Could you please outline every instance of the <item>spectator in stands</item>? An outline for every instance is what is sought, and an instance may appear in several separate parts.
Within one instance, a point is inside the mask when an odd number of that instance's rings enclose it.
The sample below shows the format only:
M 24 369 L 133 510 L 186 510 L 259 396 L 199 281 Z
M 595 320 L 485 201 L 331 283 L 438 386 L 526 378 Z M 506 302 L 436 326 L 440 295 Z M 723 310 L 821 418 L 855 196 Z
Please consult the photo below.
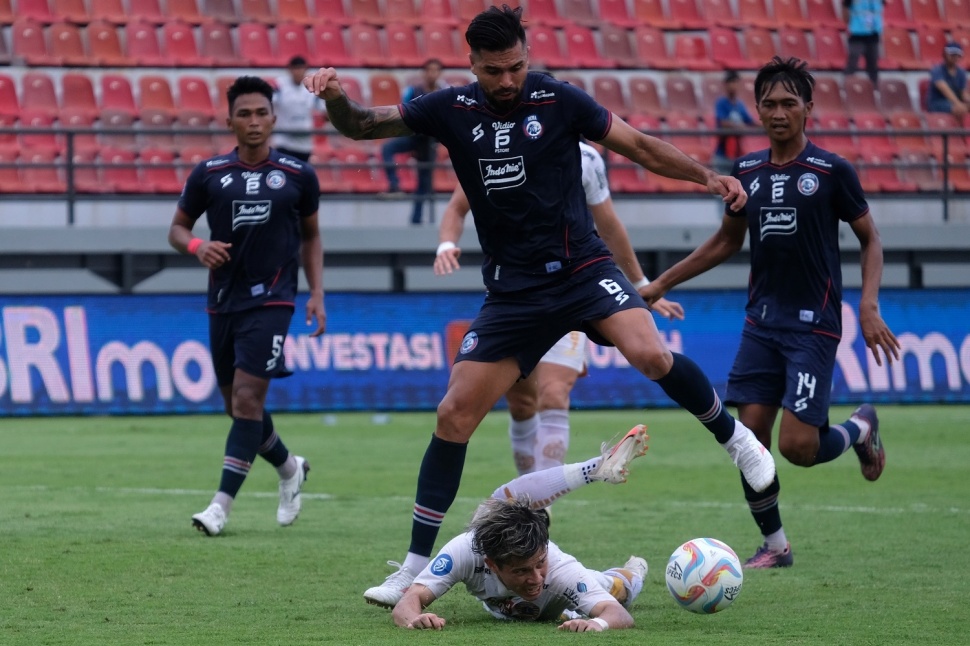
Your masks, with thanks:
M 294 56 L 288 63 L 286 70 L 287 74 L 282 75 L 275 81 L 276 87 L 273 96 L 274 111 L 277 116 L 276 130 L 285 132 L 274 132 L 273 145 L 280 154 L 291 156 L 303 161 L 309 161 L 312 150 L 312 134 L 314 113 L 323 110 L 322 102 L 316 97 L 309 96 L 301 84 L 307 70 L 307 62 L 303 56 Z M 291 134 L 284 131 L 298 131 Z
M 727 72 L 724 79 L 724 96 L 718 98 L 715 104 L 715 118 L 718 129 L 723 130 L 737 130 L 744 126 L 753 126 L 754 120 L 743 103 L 738 97 L 740 86 L 740 77 L 737 72 L 732 70 Z M 740 134 L 718 134 L 717 145 L 712 161 L 712 165 L 719 173 L 730 173 L 735 159 L 742 154 Z
M 432 191 L 432 179 L 435 150 L 435 139 L 424 135 L 415 134 L 390 140 L 382 146 L 381 152 L 389 187 L 388 197 L 397 197 L 402 195 L 394 160 L 395 156 L 402 153 L 411 153 L 418 163 L 416 194 L 410 222 L 415 225 L 421 224 L 423 205 Z M 440 80 L 443 64 L 437 59 L 429 59 L 422 66 L 422 77 L 420 82 L 406 88 L 403 95 L 403 104 L 445 86 Z
M 941 112 L 950 113 L 957 117 L 963 117 L 970 109 L 970 91 L 968 87 L 966 71 L 960 67 L 959 63 L 963 56 L 963 50 L 960 44 L 953 42 L 948 42 L 944 47 L 943 54 L 944 60 L 933 67 L 930 72 L 931 81 L 927 99 L 927 107 L 929 112 Z
M 883 28 L 883 0 L 843 0 L 844 13 L 849 34 L 848 43 L 848 51 L 845 69 L 846 76 L 854 74 L 857 69 L 860 56 L 864 56 L 866 63 L 866 71 L 874 87 L 877 87 L 878 77 L 879 44 Z

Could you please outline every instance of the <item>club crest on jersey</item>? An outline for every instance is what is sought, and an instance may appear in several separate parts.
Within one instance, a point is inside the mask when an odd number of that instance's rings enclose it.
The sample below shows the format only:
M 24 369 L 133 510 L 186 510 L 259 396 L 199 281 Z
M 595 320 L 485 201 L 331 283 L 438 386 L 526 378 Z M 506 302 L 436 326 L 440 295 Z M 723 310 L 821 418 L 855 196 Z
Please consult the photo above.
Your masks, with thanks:
M 527 117 L 523 125 L 524 133 L 531 139 L 535 140 L 542 136 L 544 130 L 542 124 L 538 121 L 538 117 L 534 115 Z
M 760 213 L 760 237 L 763 241 L 768 235 L 793 235 L 797 230 L 797 209 L 788 207 L 762 207 Z
M 468 354 L 476 348 L 478 344 L 478 336 L 476 332 L 470 331 L 464 336 L 460 348 L 460 354 Z
M 499 190 L 511 188 L 525 184 L 526 176 L 523 156 L 518 156 L 510 158 L 490 159 L 480 159 L 479 163 L 483 181 L 487 194 L 494 190 Z
M 441 554 L 433 561 L 430 567 L 431 573 L 437 576 L 444 576 L 451 572 L 454 564 L 452 557 L 447 554 Z
M 819 186 L 819 178 L 813 173 L 804 173 L 799 178 L 797 182 L 797 187 L 800 193 L 806 196 L 810 196 L 816 192 Z
M 282 188 L 286 183 L 286 178 L 284 173 L 279 170 L 274 170 L 269 172 L 266 179 L 266 185 L 271 189 L 277 190 Z
M 232 229 L 234 230 L 242 226 L 253 226 L 265 223 L 269 220 L 271 212 L 271 200 L 234 200 L 232 203 Z

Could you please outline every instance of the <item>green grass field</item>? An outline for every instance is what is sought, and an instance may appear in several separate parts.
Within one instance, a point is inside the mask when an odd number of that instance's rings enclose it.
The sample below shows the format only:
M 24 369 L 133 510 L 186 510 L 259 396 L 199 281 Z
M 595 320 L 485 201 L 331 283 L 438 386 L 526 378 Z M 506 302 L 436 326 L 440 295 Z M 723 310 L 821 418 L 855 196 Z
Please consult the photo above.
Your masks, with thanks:
M 662 581 L 667 557 L 683 540 L 706 535 L 724 540 L 746 559 L 761 541 L 743 500 L 736 470 L 708 433 L 682 411 L 575 412 L 570 458 L 576 460 L 598 453 L 599 443 L 641 421 L 648 423 L 651 437 L 649 454 L 635 463 L 627 485 L 589 485 L 554 505 L 552 538 L 591 568 L 619 566 L 632 552 L 646 557 L 651 567 L 644 591 L 632 608 L 636 629 L 584 635 L 558 633 L 552 625 L 508 624 L 491 620 L 463 589 L 456 589 L 433 606 L 450 623 L 442 633 L 418 633 L 392 627 L 389 612 L 364 604 L 360 593 L 390 572 L 385 560 L 404 560 L 417 470 L 434 423 L 431 414 L 391 414 L 389 424 L 374 424 L 369 414 L 338 414 L 329 426 L 320 415 L 276 415 L 276 427 L 292 450 L 308 457 L 312 465 L 302 517 L 289 529 L 275 525 L 276 475 L 266 463 L 256 465 L 236 503 L 224 535 L 210 539 L 190 528 L 190 515 L 206 507 L 219 475 L 227 425 L 223 417 L 4 419 L 0 430 L 0 644 L 490 644 L 555 644 L 583 641 L 616 644 L 967 644 L 970 615 L 970 568 L 961 552 L 970 536 L 970 407 L 880 407 L 887 457 L 887 470 L 877 484 L 863 481 L 854 454 L 808 471 L 779 460 L 783 518 L 796 555 L 790 570 L 747 572 L 742 592 L 732 607 L 715 616 L 695 616 L 675 606 Z M 439 543 L 461 530 L 478 501 L 514 475 L 502 412 L 491 414 L 472 440 L 459 498 L 448 515 Z M 832 412 L 840 420 L 848 408 Z

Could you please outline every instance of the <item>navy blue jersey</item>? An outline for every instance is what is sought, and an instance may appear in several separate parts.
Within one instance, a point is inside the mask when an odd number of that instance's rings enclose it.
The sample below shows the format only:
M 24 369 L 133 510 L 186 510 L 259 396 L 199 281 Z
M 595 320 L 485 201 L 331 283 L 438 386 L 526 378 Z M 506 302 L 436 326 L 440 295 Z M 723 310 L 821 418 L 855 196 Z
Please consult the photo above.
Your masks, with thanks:
M 737 213 L 727 210 L 728 215 L 747 218 L 751 253 L 751 272 L 747 315 L 754 324 L 773 328 L 841 334 L 842 277 L 838 234 L 840 221 L 851 222 L 866 214 L 869 208 L 855 170 L 846 160 L 809 142 L 797 159 L 780 167 L 769 162 L 770 150 L 763 150 L 743 156 L 735 162 L 733 175 L 740 180 L 748 195 L 746 206 Z
M 266 305 L 293 305 L 296 297 L 301 239 L 301 218 L 313 215 L 319 208 L 319 184 L 315 173 L 308 164 L 271 149 L 268 159 L 253 167 L 240 161 L 236 150 L 199 163 L 188 177 L 178 205 L 194 221 L 205 212 L 212 240 L 231 243 L 230 261 L 209 273 L 208 310 L 215 313 L 235 312 Z
M 598 258 L 607 258 L 611 254 L 596 233 L 583 190 L 579 143 L 581 135 L 594 141 L 604 138 L 611 127 L 611 114 L 581 90 L 541 73 L 528 73 L 520 103 L 503 115 L 490 110 L 478 83 L 436 91 L 399 106 L 403 120 L 415 132 L 432 136 L 447 148 L 458 179 L 470 203 L 485 260 L 483 266 L 485 285 L 492 292 L 509 292 L 551 283 Z

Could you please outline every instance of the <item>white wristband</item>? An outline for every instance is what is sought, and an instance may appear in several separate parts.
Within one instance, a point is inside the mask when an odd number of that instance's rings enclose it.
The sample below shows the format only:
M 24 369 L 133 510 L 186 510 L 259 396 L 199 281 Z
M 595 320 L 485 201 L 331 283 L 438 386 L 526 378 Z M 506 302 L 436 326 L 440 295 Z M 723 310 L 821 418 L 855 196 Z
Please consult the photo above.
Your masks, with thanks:
M 644 277 L 633 284 L 633 287 L 638 290 L 641 288 L 646 286 L 650 284 L 650 280 Z
M 589 619 L 591 620 L 589 621 L 599 624 L 603 630 L 609 630 L 609 625 L 607 621 L 599 617 Z
M 436 251 L 436 256 L 440 256 L 444 252 L 456 248 L 456 243 L 449 241 L 444 241 L 439 244 Z

